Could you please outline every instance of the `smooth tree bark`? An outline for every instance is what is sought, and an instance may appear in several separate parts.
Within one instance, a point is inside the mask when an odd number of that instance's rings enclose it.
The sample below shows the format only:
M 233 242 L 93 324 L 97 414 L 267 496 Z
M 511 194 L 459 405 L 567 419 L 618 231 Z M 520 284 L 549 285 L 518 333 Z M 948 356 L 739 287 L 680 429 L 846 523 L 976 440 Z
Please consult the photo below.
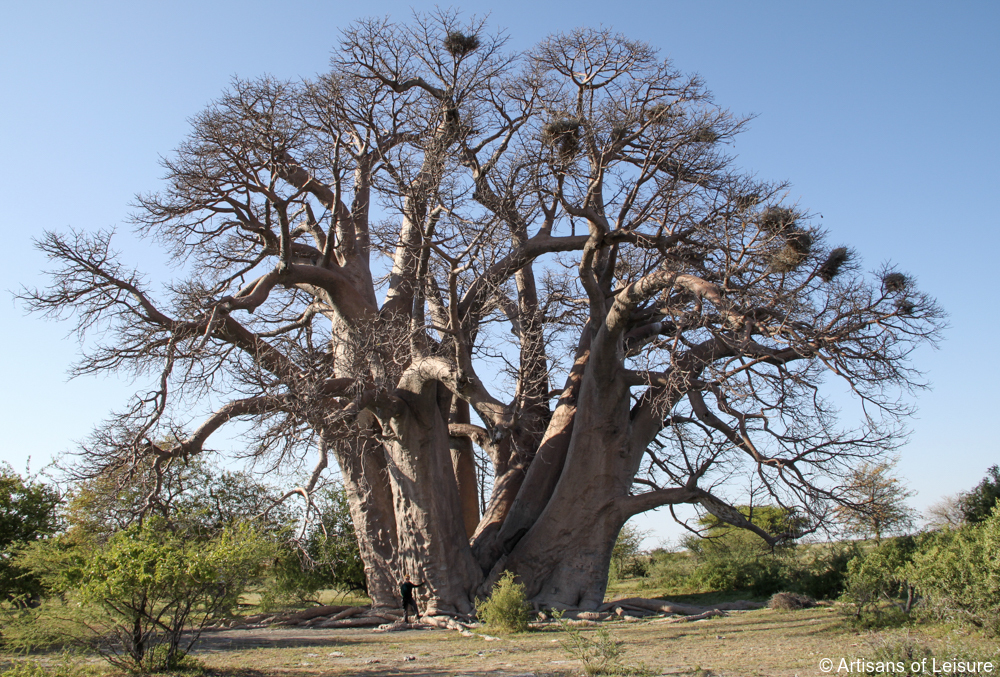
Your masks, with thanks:
M 344 30 L 327 74 L 310 81 L 240 80 L 192 121 L 191 135 L 163 162 L 168 175 L 161 191 L 137 197 L 133 224 L 138 234 L 161 242 L 184 273 L 159 294 L 113 252 L 110 233 L 46 233 L 38 245 L 54 262 L 51 286 L 20 295 L 36 311 L 75 319 L 78 333 L 99 329 L 73 373 L 122 372 L 151 378 L 152 386 L 98 429 L 82 450 L 75 471 L 81 477 L 112 476 L 147 493 L 147 509 L 160 501 L 164 473 L 207 450 L 213 432 L 241 420 L 250 444 L 245 459 L 260 470 L 299 480 L 287 495 L 305 501 L 336 474 L 344 481 L 374 604 L 394 606 L 403 575 L 426 581 L 426 603 L 431 612 L 468 614 L 504 570 L 514 571 L 536 603 L 595 608 L 603 602 L 611 550 L 627 519 L 652 508 L 690 504 L 774 542 L 801 534 L 770 534 L 748 522 L 732 504 L 752 499 L 794 509 L 811 529 L 821 526 L 834 505 L 851 503 L 843 478 L 897 447 L 908 407 L 900 396 L 922 385 L 908 359 L 916 345 L 936 339 L 943 314 L 909 277 L 890 267 L 864 274 L 853 249 L 831 244 L 802 208 L 784 203 L 786 187 L 734 171 L 725 149 L 748 122 L 717 106 L 699 78 L 681 75 L 649 46 L 600 29 L 553 35 L 531 50 L 515 54 L 483 23 L 443 11 L 403 24 L 366 20 Z M 831 381 L 846 383 L 865 408 L 860 421 L 840 421 L 822 390 Z M 207 396 L 226 403 L 199 422 L 191 414 Z

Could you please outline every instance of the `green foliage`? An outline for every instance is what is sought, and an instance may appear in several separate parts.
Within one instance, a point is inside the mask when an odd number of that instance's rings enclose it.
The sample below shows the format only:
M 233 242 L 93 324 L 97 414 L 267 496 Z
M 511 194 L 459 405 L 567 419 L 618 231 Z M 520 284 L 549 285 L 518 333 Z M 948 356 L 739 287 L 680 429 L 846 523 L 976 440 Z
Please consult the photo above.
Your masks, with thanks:
M 783 534 L 796 535 L 802 533 L 808 524 L 808 520 L 797 513 L 794 509 L 770 505 L 753 506 L 749 505 L 735 506 L 739 512 L 751 523 L 774 535 Z M 713 514 L 709 513 L 699 518 L 698 523 L 703 527 L 707 528 L 709 537 L 722 536 L 736 529 L 731 525 L 722 521 Z
M 626 523 L 619 532 L 612 552 L 609 576 L 613 581 L 626 577 L 647 575 L 646 562 L 640 555 L 642 542 L 647 533 L 630 524 Z
M 809 558 L 790 576 L 789 587 L 816 599 L 837 599 L 843 592 L 850 561 L 861 553 L 859 546 L 853 543 L 833 543 L 810 549 Z
M 14 560 L 17 552 L 31 543 L 55 533 L 59 526 L 58 509 L 62 500 L 58 491 L 49 485 L 20 477 L 7 463 L 0 464 L 0 600 L 15 601 L 19 603 L 36 603 L 42 592 L 41 584 L 37 577 L 17 565 Z
M 989 518 L 980 524 L 969 525 L 957 530 L 944 530 L 935 534 L 923 549 L 914 556 L 907 572 L 923 597 L 923 605 L 932 616 L 975 627 L 991 635 L 1000 635 L 1000 507 L 995 507 Z
M 276 536 L 295 521 L 295 515 L 283 504 L 274 505 L 282 493 L 248 473 L 220 470 L 202 461 L 172 464 L 163 473 L 161 493 L 164 497 L 156 512 L 158 518 L 169 524 L 172 530 L 200 538 L 210 537 L 226 528 L 253 520 L 259 532 Z M 104 541 L 113 534 L 135 523 L 145 511 L 149 488 L 143 484 L 141 471 L 138 478 L 130 481 L 114 475 L 104 476 L 76 484 L 70 495 L 65 516 L 71 531 L 78 530 Z
M 851 561 L 843 599 L 852 606 L 856 623 L 865 627 L 879 627 L 907 622 L 917 600 L 921 611 L 935 618 L 972 626 L 992 635 L 1000 635 L 1000 508 L 995 508 L 990 517 L 980 524 L 967 525 L 957 530 L 946 529 L 915 537 L 902 537 L 888 541 Z
M 233 609 L 246 584 L 258 574 L 272 544 L 248 528 L 228 528 L 210 539 L 197 539 L 170 529 L 163 520 L 150 520 L 114 534 L 103 544 L 95 540 L 72 543 L 61 539 L 35 543 L 23 560 L 48 587 L 53 597 L 33 613 L 27 623 L 45 626 L 54 619 L 65 623 L 64 642 L 83 645 L 100 653 L 114 666 L 133 672 L 146 672 L 184 667 L 186 654 L 208 621 Z
M 842 599 L 850 605 L 855 623 L 865 628 L 886 627 L 902 624 L 908 620 L 915 598 L 915 587 L 908 574 L 907 567 L 921 544 L 921 540 L 914 537 L 899 537 L 884 542 L 866 553 L 853 558 L 848 565 L 844 591 Z
M 310 600 L 319 590 L 333 588 L 345 591 L 367 591 L 365 574 L 344 488 L 339 484 L 327 488 L 316 499 L 321 518 L 318 524 L 308 532 L 305 542 L 299 548 L 289 542 L 289 533 L 278 546 L 273 563 L 269 568 L 261 597 L 261 607 L 266 610 Z
M 523 584 L 515 582 L 513 573 L 506 570 L 494 586 L 488 600 L 477 600 L 476 607 L 477 616 L 485 625 L 488 630 L 500 634 L 507 634 L 527 631 L 529 618 L 528 613 L 529 608 L 525 595 L 525 588 Z
M 565 635 L 560 644 L 568 656 L 583 663 L 586 675 L 636 675 L 640 676 L 652 674 L 644 665 L 634 666 L 624 663 L 625 652 L 622 641 L 614 637 L 606 627 L 601 627 L 591 633 L 585 632 L 580 628 L 572 625 L 564 619 L 561 612 L 557 611 L 552 614 L 559 623 Z
M 697 563 L 690 580 L 696 586 L 702 589 L 719 591 L 749 589 L 757 596 L 768 596 L 788 587 L 788 574 L 790 549 L 781 547 L 772 550 L 761 538 L 749 531 L 734 529 L 721 536 L 709 539 L 690 538 L 685 543 L 695 556 Z
M 976 524 L 987 520 L 1000 499 L 1000 467 L 993 465 L 988 469 L 986 477 L 971 491 L 961 494 L 959 500 L 959 508 L 966 523 Z
M 273 551 L 268 555 L 260 602 L 264 610 L 300 604 L 315 597 L 320 589 L 337 588 L 347 591 L 367 589 L 364 570 L 343 487 L 335 484 L 314 496 L 313 515 L 320 516 L 301 534 L 301 516 L 279 501 L 281 493 L 249 473 L 219 470 L 201 461 L 172 465 L 165 474 L 163 492 L 166 497 L 156 516 L 173 531 L 198 540 L 208 539 L 240 524 L 252 522 L 257 532 L 272 543 Z M 102 543 L 133 523 L 144 509 L 146 489 L 115 477 L 103 477 L 77 485 L 71 495 L 67 516 L 71 533 L 79 532 Z
M 695 565 L 695 560 L 687 551 L 673 552 L 662 549 L 656 549 L 649 556 L 646 575 L 650 581 L 649 587 L 653 587 L 680 592 L 687 592 L 690 587 L 690 577 Z

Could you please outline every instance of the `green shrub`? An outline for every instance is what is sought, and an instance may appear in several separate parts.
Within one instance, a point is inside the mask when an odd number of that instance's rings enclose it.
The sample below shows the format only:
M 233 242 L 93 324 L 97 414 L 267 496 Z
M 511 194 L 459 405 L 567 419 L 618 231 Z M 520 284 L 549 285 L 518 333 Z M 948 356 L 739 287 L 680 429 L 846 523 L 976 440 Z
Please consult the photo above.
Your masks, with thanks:
M 859 547 L 853 543 L 835 543 L 813 549 L 809 561 L 795 571 L 788 587 L 817 599 L 836 599 L 843 594 L 849 562 L 861 553 Z
M 646 559 L 641 556 L 640 545 L 648 532 L 626 523 L 621 529 L 618 535 L 612 552 L 609 573 L 609 580 L 618 580 L 629 577 L 641 577 L 646 575 L 648 570 Z
M 934 617 L 976 627 L 991 635 L 1000 634 L 1000 506 L 981 524 L 965 526 L 957 530 L 944 530 L 934 535 L 914 558 L 907 571 L 923 598 L 922 607 Z
M 54 487 L 39 482 L 32 478 L 24 479 L 6 463 L 0 463 L 0 601 L 10 601 L 18 605 L 29 605 L 37 603 L 42 593 L 41 583 L 36 576 L 16 565 L 15 556 L 18 551 L 33 542 L 51 535 L 59 528 L 58 509 L 62 501 L 60 494 Z
M 318 590 L 334 588 L 346 591 L 367 591 L 364 569 L 343 486 L 338 484 L 322 492 L 318 499 L 321 517 L 319 524 L 309 533 L 302 548 L 291 543 L 291 533 L 284 533 L 275 547 L 275 557 L 267 570 L 261 594 L 260 606 L 263 611 L 313 601 Z
M 791 556 L 792 550 L 788 548 L 778 548 L 773 551 L 760 537 L 748 531 L 733 530 L 720 537 L 707 540 L 689 539 L 686 546 L 695 554 L 697 564 L 690 579 L 693 586 L 714 591 L 751 590 L 756 596 L 767 596 L 788 588 L 795 563 Z
M 909 576 L 907 566 L 920 546 L 920 542 L 913 537 L 901 537 L 885 541 L 865 554 L 857 556 L 849 562 L 842 600 L 848 603 L 852 609 L 855 623 L 865 628 L 888 627 L 898 625 L 907 621 L 915 600 L 915 587 Z
M 686 592 L 690 591 L 692 584 L 690 578 L 695 566 L 695 559 L 687 552 L 672 552 L 662 549 L 656 549 L 649 555 L 646 576 L 649 580 L 649 587 L 656 587 L 667 591 Z
M 179 669 L 189 664 L 184 657 L 208 622 L 234 608 L 247 582 L 257 575 L 269 549 L 267 541 L 246 528 L 225 529 L 215 538 L 200 540 L 180 536 L 155 519 L 114 534 L 105 544 L 78 545 L 74 550 L 59 542 L 40 542 L 27 551 L 23 563 L 37 573 L 48 587 L 51 597 L 47 602 L 21 619 L 22 627 L 54 627 L 66 643 L 95 650 L 116 667 L 133 672 Z
M 526 601 L 524 584 L 514 582 L 514 576 L 512 572 L 506 571 L 494 586 L 488 600 L 478 600 L 476 606 L 477 617 L 483 622 L 489 631 L 504 634 L 522 632 L 528 630 L 528 605 Z
M 965 521 L 971 524 L 976 524 L 986 521 L 992 513 L 994 508 L 1000 500 L 1000 467 L 993 465 L 988 469 L 986 477 L 971 491 L 962 493 L 959 498 L 959 507 Z

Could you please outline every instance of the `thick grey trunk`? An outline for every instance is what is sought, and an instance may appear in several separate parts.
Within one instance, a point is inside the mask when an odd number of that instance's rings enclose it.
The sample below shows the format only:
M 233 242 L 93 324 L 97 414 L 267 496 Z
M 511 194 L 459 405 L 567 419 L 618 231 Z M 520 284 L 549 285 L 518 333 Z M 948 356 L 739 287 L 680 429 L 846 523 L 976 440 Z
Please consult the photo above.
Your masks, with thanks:
M 552 415 L 547 428 L 526 471 L 505 479 L 505 483 L 500 486 L 507 494 L 499 497 L 497 508 L 507 510 L 501 517 L 498 510 L 492 513 L 488 511 L 495 525 L 488 529 L 480 528 L 474 544 L 479 560 L 487 570 L 499 557 L 510 552 L 535 523 L 545 508 L 560 478 L 570 445 L 580 388 L 589 358 L 590 332 L 586 330 L 579 343 L 574 364 L 569 374 L 561 397 Z M 509 497 L 512 490 L 517 493 L 512 502 Z
M 532 600 L 544 604 L 555 603 L 593 609 L 601 604 L 606 590 L 608 566 L 618 532 L 628 516 L 621 508 L 621 500 L 628 495 L 635 469 L 634 449 L 629 443 L 631 433 L 629 388 L 617 375 L 599 384 L 592 363 L 588 365 L 583 375 L 565 462 L 554 490 L 537 521 L 517 543 L 506 562 L 506 567 L 518 575 Z
M 449 447 L 448 427 L 439 405 L 436 384 L 432 381 L 422 382 L 414 376 L 404 376 L 395 392 L 400 401 L 398 409 L 382 420 L 388 438 L 386 445 L 390 460 L 389 473 L 394 486 L 395 510 L 398 532 L 398 577 L 408 574 L 416 580 L 423 580 L 427 587 L 422 591 L 430 600 L 426 613 L 474 613 L 473 593 L 481 582 L 482 573 L 472 556 L 461 509 L 461 504 Z
M 396 568 L 395 555 L 398 543 L 392 491 L 390 486 L 384 449 L 375 442 L 363 440 L 347 449 L 344 445 L 335 445 L 343 482 L 365 572 L 369 595 L 374 606 L 398 607 L 400 602 L 395 575 Z

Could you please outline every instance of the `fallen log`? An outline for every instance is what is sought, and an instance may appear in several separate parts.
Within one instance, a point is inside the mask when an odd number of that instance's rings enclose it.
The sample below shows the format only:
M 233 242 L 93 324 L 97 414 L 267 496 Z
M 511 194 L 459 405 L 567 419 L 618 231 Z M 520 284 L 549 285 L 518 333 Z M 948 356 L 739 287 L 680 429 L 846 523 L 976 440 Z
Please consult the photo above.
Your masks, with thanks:
M 468 630 L 465 626 L 449 616 L 426 616 L 421 618 L 423 622 L 430 625 L 441 628 L 459 631 Z
M 364 607 L 358 607 L 356 606 L 347 608 L 333 615 L 329 620 L 340 620 L 365 613 L 369 610 Z
M 347 618 L 339 620 L 328 620 L 318 624 L 314 627 L 321 628 L 339 628 L 362 627 L 369 627 L 383 625 L 386 620 L 380 617 L 362 617 Z
M 584 611 L 567 611 L 562 614 L 562 618 L 566 620 L 586 620 L 595 621 L 604 620 L 611 614 L 606 612 Z
M 606 603 L 598 608 L 598 612 L 607 611 L 617 606 L 624 607 L 631 607 L 653 612 L 683 615 L 696 615 L 709 610 L 746 610 L 763 608 L 767 604 L 756 602 L 743 601 L 731 602 L 702 606 L 671 602 L 664 600 L 641 598 L 626 598 Z
M 336 606 L 320 606 L 294 613 L 275 620 L 276 624 L 283 625 L 295 625 L 323 616 L 331 616 L 350 608 L 343 605 Z
M 420 623 L 407 623 L 400 621 L 395 621 L 395 622 L 380 625 L 372 630 L 372 632 L 377 633 L 395 632 L 405 630 L 423 630 L 427 629 L 427 625 Z
M 724 617 L 728 615 L 725 611 L 714 609 L 709 610 L 699 614 L 660 619 L 653 620 L 652 623 L 663 623 L 667 624 L 674 623 L 690 622 L 715 617 Z

